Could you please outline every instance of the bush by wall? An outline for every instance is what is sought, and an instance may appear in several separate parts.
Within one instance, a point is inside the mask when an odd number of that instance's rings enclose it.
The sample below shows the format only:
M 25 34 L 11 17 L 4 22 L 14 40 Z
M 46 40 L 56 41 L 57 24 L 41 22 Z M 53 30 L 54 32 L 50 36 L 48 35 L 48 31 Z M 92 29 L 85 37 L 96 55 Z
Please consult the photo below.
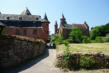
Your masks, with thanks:
M 69 70 L 73 69 L 75 70 L 76 69 L 85 68 L 85 69 L 100 68 L 109 68 L 109 56 L 107 55 L 96 53 L 98 54 L 86 54 L 74 53 L 76 54 L 72 54 L 65 56 L 67 55 L 61 54 L 57 55 L 57 64 L 56 65 L 57 67 L 66 68 L 71 69 Z
M 93 68 L 96 61 L 95 59 L 89 56 L 82 55 L 81 57 L 80 55 L 80 67 L 83 68 L 87 68 L 85 69 L 92 68 Z

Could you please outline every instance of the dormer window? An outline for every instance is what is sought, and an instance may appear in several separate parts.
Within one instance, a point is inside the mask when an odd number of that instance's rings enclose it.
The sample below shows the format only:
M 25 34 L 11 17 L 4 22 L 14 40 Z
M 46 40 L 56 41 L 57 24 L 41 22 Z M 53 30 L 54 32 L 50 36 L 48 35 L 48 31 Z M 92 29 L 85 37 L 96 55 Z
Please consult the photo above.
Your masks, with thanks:
M 22 17 L 19 17 L 19 20 L 22 20 Z
M 38 20 L 38 18 L 35 19 Z
M 11 18 L 7 17 L 7 21 L 8 20 Z

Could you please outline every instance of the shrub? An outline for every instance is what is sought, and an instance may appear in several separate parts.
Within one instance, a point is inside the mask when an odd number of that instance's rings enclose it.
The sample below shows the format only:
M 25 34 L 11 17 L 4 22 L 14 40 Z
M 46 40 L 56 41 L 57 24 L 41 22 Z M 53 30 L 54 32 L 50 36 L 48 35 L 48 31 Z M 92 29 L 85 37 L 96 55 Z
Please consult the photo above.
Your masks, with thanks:
M 107 35 L 106 36 L 106 42 L 109 42 L 109 34 Z
M 6 30 L 4 28 L 1 33 L 1 35 L 4 35 L 2 36 L 6 35 Z
M 85 69 L 92 68 L 93 68 L 95 63 L 95 59 L 88 56 L 80 56 L 80 66 L 83 68 L 87 68 Z
M 64 53 L 63 59 L 61 65 L 61 67 L 62 69 L 67 68 L 71 70 L 74 69 L 72 70 L 76 70 L 80 68 L 79 65 L 80 64 L 76 61 L 73 60 L 76 60 L 76 57 L 70 53 L 66 53 L 65 55 Z
M 64 50 L 64 54 L 69 53 L 70 53 L 69 48 L 69 42 L 65 40 L 64 39 L 63 44 L 64 44 L 66 48 Z
M 62 69 L 66 68 L 70 68 L 70 64 L 69 64 L 71 61 L 71 54 L 69 53 L 64 53 L 64 54 L 61 67 Z
M 96 37 L 95 41 L 98 43 L 103 43 L 103 39 L 100 37 Z
M 82 36 L 82 43 L 90 43 L 90 38 L 86 36 Z

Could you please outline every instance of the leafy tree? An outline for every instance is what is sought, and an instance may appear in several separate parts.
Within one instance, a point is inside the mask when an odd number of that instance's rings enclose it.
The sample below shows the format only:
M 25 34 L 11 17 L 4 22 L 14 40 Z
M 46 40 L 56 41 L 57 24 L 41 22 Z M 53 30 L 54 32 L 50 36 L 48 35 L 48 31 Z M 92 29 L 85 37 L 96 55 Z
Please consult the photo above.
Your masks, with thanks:
M 63 38 L 64 37 L 60 36 L 55 35 L 54 37 L 53 35 L 52 42 L 54 42 L 55 44 L 59 44 L 63 43 Z
M 105 35 L 109 33 L 109 23 L 106 24 L 101 26 L 96 26 L 98 27 L 93 28 L 90 35 L 91 35 L 91 39 L 94 40 L 96 40 L 94 39 L 98 36 L 107 36 Z
M 105 34 L 109 33 L 109 23 L 107 23 L 104 27 L 105 31 Z
M 72 30 L 69 35 L 68 41 L 70 42 L 77 43 L 81 43 L 82 41 L 82 31 L 76 27 L 77 28 L 72 29 Z
M 97 28 L 93 28 L 90 34 L 90 38 L 93 40 L 95 40 L 96 37 L 100 35 L 99 27 L 95 27 Z

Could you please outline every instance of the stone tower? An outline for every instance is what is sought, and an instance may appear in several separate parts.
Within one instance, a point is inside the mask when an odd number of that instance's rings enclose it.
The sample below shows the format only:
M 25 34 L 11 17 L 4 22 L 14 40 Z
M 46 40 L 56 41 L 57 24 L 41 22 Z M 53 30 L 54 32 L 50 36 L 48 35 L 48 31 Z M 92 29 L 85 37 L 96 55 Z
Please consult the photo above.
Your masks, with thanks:
M 55 34 L 57 34 L 58 30 L 58 25 L 56 20 L 54 27 L 55 27 Z

